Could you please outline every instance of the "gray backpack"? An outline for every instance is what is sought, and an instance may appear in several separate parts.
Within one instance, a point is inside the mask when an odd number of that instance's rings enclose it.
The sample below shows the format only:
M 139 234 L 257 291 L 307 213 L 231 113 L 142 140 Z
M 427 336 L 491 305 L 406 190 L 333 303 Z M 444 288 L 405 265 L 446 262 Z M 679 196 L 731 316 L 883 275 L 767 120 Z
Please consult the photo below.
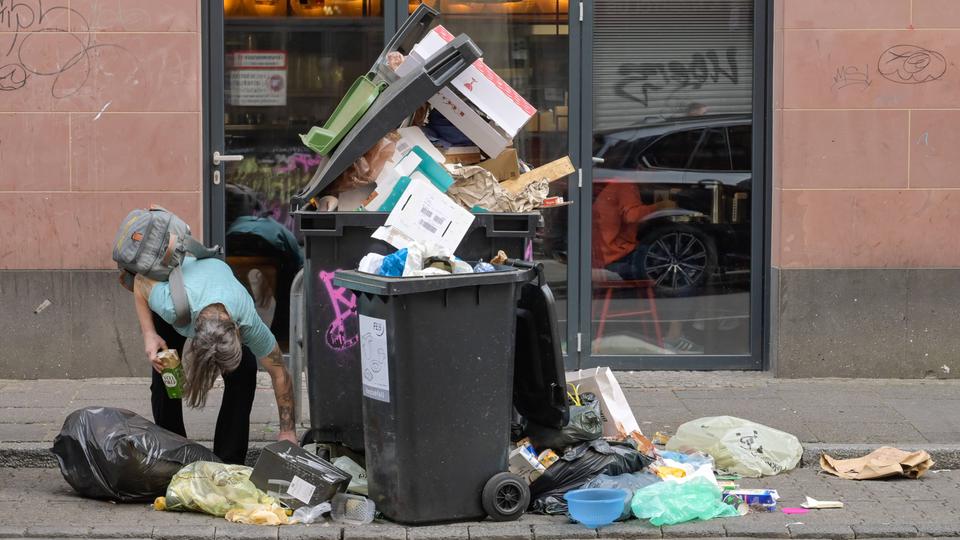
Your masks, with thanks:
M 192 314 L 184 285 L 181 265 L 185 257 L 189 254 L 199 259 L 220 255 L 219 247 L 208 248 L 192 237 L 190 227 L 176 215 L 159 206 L 151 206 L 151 208 L 132 210 L 123 221 L 115 239 L 112 257 L 122 271 L 121 282 L 132 291 L 132 279 L 136 273 L 157 281 L 169 281 L 171 294 L 176 314 L 175 326 L 184 326 L 190 322 Z

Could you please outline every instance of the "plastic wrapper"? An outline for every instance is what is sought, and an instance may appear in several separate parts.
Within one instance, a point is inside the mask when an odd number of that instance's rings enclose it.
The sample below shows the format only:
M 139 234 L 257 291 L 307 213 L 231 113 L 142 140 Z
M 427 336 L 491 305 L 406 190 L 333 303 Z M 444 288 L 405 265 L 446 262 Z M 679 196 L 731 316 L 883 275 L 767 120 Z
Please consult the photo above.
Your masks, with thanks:
M 347 489 L 350 492 L 362 495 L 368 495 L 368 485 L 367 474 L 364 468 L 345 455 L 337 458 L 332 462 L 334 466 L 349 474 L 352 478 Z
M 128 410 L 102 407 L 89 407 L 72 412 L 66 419 L 59 435 L 55 438 L 52 450 L 58 460 L 62 475 L 78 494 L 86 497 L 124 502 L 148 502 L 164 494 L 171 479 L 185 465 L 198 461 L 219 461 L 213 452 L 201 445 L 162 428 Z
M 310 507 L 304 506 L 295 510 L 290 522 L 297 524 L 308 524 L 321 523 L 325 521 L 323 516 L 331 511 L 332 507 L 330 502 L 326 502 Z
M 526 434 L 530 439 L 531 443 L 539 450 L 550 448 L 558 451 L 575 444 L 601 438 L 603 430 L 600 403 L 596 400 L 580 406 L 569 406 L 570 418 L 566 426 L 559 430 L 554 428 L 543 426 L 531 421 L 527 425 Z
M 408 251 L 407 248 L 403 248 L 383 258 L 378 273 L 379 275 L 389 277 L 399 277 L 403 275 L 406 263 Z
M 649 519 L 653 526 L 671 525 L 699 519 L 707 520 L 719 517 L 732 517 L 740 515 L 736 508 L 723 502 L 721 488 L 702 478 L 681 484 L 664 482 L 656 483 L 638 490 L 634 495 L 631 505 L 634 515 L 640 519 Z
M 532 511 L 547 514 L 562 514 L 567 512 L 567 505 L 562 495 L 571 490 L 579 489 L 590 480 L 602 474 L 614 476 L 640 471 L 650 463 L 651 459 L 640 452 L 628 443 L 609 443 L 603 440 L 594 440 L 570 448 L 530 486 Z
M 638 472 L 636 473 L 624 474 L 616 476 L 605 475 L 600 475 L 586 483 L 582 488 L 587 489 L 595 488 L 602 489 L 619 489 L 624 490 L 625 494 L 624 501 L 624 509 L 618 521 L 628 520 L 632 518 L 633 514 L 631 505 L 634 493 L 638 490 L 660 481 L 658 477 L 648 472 Z
M 719 416 L 702 418 L 685 423 L 678 428 L 677 432 L 666 445 L 667 450 L 675 451 L 696 450 L 710 455 L 714 460 L 717 469 L 739 474 L 746 477 L 756 477 L 773 475 L 796 468 L 804 450 L 796 436 L 750 421 L 730 416 Z
M 355 189 L 359 187 L 374 183 L 394 154 L 399 136 L 396 132 L 391 132 L 348 167 L 339 177 L 332 182 L 330 186 L 324 193 L 328 195 L 335 195 Z
M 361 260 L 358 266 L 359 271 L 371 274 L 379 274 L 381 268 L 385 257 L 382 255 L 374 253 L 367 253 Z
M 155 502 L 155 506 L 161 509 L 172 511 L 193 511 L 223 517 L 233 510 L 246 510 L 240 513 L 234 513 L 233 517 L 252 519 L 251 514 L 259 510 L 268 510 L 279 507 L 272 498 L 256 487 L 250 480 L 252 468 L 244 466 L 201 461 L 186 466 L 174 475 L 163 499 Z

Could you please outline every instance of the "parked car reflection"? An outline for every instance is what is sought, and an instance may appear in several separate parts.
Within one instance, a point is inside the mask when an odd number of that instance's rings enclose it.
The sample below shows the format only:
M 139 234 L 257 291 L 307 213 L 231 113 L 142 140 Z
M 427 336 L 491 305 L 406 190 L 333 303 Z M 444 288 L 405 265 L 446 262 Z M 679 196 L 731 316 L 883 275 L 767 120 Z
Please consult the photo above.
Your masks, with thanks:
M 714 115 L 679 119 L 632 128 L 598 133 L 594 138 L 594 160 L 593 201 L 595 228 L 595 243 L 594 267 L 612 264 L 603 242 L 617 242 L 603 230 L 605 212 L 617 212 L 617 208 L 608 208 L 613 200 L 623 208 L 633 196 L 646 209 L 628 231 L 635 239 L 629 256 L 617 261 L 620 269 L 625 264 L 631 266 L 629 279 L 648 279 L 654 282 L 658 296 L 683 296 L 717 283 L 748 282 L 750 255 L 751 117 L 747 115 Z M 620 254 L 615 246 L 609 252 Z

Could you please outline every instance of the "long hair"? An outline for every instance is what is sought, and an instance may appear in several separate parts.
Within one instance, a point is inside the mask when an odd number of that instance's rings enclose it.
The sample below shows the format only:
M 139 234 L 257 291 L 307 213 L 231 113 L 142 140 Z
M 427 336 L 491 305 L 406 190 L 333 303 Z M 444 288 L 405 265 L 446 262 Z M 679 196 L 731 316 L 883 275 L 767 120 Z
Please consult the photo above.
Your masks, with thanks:
M 184 349 L 185 378 L 184 393 L 184 400 L 191 408 L 203 408 L 206 403 L 207 395 L 219 375 L 231 372 L 239 366 L 242 356 L 242 346 L 238 333 L 236 324 L 229 316 L 222 304 L 214 304 L 204 308 L 198 315 L 194 326 L 195 336 L 187 340 Z

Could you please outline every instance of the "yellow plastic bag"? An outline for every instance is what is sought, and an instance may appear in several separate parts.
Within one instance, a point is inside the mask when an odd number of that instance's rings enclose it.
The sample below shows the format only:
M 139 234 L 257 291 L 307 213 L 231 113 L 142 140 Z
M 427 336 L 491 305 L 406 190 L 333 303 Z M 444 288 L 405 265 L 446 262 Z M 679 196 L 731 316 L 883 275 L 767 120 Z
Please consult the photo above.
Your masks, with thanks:
M 288 523 L 285 511 L 270 497 L 256 487 L 249 479 L 253 468 L 243 466 L 201 461 L 184 466 L 172 479 L 166 491 L 166 497 L 159 497 L 154 504 L 155 508 L 160 510 L 201 512 L 221 517 L 231 515 L 234 521 L 250 523 L 268 522 L 273 525 Z M 273 517 L 266 516 L 263 512 L 270 513 Z

